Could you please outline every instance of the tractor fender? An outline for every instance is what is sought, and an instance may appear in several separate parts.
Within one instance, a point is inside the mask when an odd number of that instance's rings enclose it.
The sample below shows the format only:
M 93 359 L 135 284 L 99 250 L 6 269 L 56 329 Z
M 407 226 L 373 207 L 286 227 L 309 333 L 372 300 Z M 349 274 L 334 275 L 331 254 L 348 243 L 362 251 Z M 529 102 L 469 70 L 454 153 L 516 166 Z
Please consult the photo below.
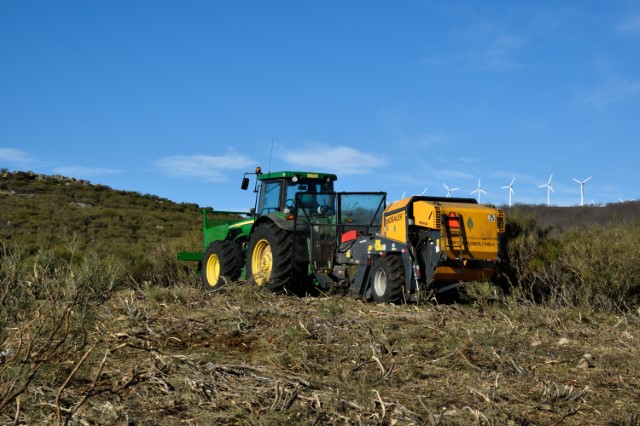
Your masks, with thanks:
M 257 218 L 253 224 L 251 232 L 259 225 L 266 222 L 271 222 L 280 228 L 286 231 L 290 232 L 294 231 L 295 222 L 296 221 L 284 218 L 282 215 L 272 213 L 264 215 Z M 298 222 L 297 226 L 295 230 L 299 232 L 302 232 L 306 230 L 308 225 L 307 224 Z
M 238 242 L 246 241 L 254 226 L 254 219 L 249 219 L 230 226 L 229 227 L 227 235 L 225 239 L 228 240 L 232 240 Z

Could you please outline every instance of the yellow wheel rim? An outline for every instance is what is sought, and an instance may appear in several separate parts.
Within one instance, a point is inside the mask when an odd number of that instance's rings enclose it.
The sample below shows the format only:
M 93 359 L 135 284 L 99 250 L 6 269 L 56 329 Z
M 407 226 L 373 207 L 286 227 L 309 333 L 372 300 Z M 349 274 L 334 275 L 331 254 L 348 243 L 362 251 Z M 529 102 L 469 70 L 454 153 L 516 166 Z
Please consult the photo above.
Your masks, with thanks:
M 207 283 L 212 287 L 216 286 L 219 280 L 220 276 L 220 262 L 218 257 L 216 254 L 212 254 L 208 259 L 205 268 L 205 272 Z
M 257 241 L 252 254 L 252 274 L 257 285 L 262 286 L 268 283 L 272 270 L 272 251 L 269 242 L 264 239 Z

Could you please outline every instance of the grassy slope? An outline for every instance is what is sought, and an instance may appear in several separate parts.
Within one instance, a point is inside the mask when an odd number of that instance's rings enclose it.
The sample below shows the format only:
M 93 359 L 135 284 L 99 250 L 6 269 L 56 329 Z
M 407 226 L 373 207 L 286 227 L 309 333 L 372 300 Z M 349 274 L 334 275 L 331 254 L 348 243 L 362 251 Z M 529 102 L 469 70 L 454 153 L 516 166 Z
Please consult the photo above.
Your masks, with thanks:
M 28 172 L 5 173 L 0 173 L 0 239 L 17 243 L 30 251 L 41 247 L 54 248 L 60 245 L 69 237 L 76 234 L 82 249 L 90 247 L 116 252 L 120 249 L 134 251 L 141 246 L 145 249 L 165 239 L 182 237 L 186 233 L 200 227 L 201 217 L 196 204 L 178 204 L 149 194 L 145 195 L 128 191 L 118 191 L 102 185 L 93 185 L 88 182 L 59 176 L 36 175 Z
M 312 298 L 278 297 L 242 283 L 234 283 L 215 293 L 203 293 L 196 289 L 197 278 L 192 276 L 174 287 L 143 286 L 120 290 L 93 311 L 85 342 L 80 340 L 74 352 L 43 365 L 27 391 L 0 411 L 0 423 L 52 424 L 69 416 L 71 424 L 446 424 L 637 424 L 640 420 L 639 357 L 640 311 L 611 316 L 572 309 L 550 309 L 510 299 L 494 300 L 479 294 L 471 304 L 403 306 L 376 305 L 336 296 Z M 183 206 L 137 194 L 114 191 L 81 183 L 48 182 L 39 190 L 34 177 L 19 189 L 0 177 L 1 229 L 3 237 L 22 244 L 47 244 L 64 233 L 77 233 L 84 243 L 111 249 L 114 240 L 135 251 L 138 244 L 157 244 L 159 220 L 173 222 L 170 239 L 201 228 L 195 206 Z M 0 341 L 0 380 L 11 377 L 21 365 L 11 354 L 25 354 L 33 332 L 28 318 Z M 23 284 L 30 286 L 38 277 L 27 275 Z M 83 208 L 72 202 L 93 205 Z

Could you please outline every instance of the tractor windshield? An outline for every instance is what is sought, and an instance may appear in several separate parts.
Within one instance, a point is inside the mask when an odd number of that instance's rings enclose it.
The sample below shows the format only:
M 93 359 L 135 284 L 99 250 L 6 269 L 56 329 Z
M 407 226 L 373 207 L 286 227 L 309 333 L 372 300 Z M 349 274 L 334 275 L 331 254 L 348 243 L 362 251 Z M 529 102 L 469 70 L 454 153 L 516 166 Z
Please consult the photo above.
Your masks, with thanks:
M 293 211 L 294 204 L 297 196 L 298 206 L 310 213 L 318 212 L 324 210 L 334 207 L 334 197 L 330 194 L 325 194 L 333 191 L 333 182 L 329 182 L 310 179 L 301 179 L 296 182 L 287 181 L 286 196 L 286 209 Z

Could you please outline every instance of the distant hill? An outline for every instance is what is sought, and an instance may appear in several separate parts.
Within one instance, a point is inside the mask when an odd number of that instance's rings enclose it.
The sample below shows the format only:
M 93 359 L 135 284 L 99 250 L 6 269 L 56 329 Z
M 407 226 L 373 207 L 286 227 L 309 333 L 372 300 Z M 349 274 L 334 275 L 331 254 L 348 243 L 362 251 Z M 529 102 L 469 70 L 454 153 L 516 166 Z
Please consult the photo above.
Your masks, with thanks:
M 173 241 L 177 248 L 190 250 L 199 249 L 199 236 L 203 221 L 197 204 L 177 203 L 153 195 L 112 189 L 106 186 L 59 175 L 50 176 L 31 172 L 13 172 L 3 169 L 0 173 L 0 241 L 6 245 L 19 248 L 33 255 L 42 247 L 62 256 L 69 256 L 70 248 L 75 247 L 77 254 L 92 250 L 104 255 L 111 254 L 124 259 L 132 265 L 131 271 L 141 271 L 145 269 L 157 248 Z
M 34 251 L 41 247 L 50 248 L 59 246 L 76 234 L 80 250 L 89 246 L 107 252 L 148 250 L 155 244 L 198 232 L 201 228 L 201 216 L 198 205 L 189 203 L 177 203 L 154 195 L 112 189 L 106 186 L 79 179 L 57 175 L 46 175 L 20 171 L 11 172 L 3 168 L 0 172 L 0 241 L 17 243 L 27 250 Z M 596 207 L 549 207 L 542 205 L 518 205 L 505 209 L 508 219 L 510 215 L 534 215 L 541 226 L 549 226 L 560 230 L 588 224 L 604 224 L 611 222 L 633 223 L 640 219 L 640 202 L 625 202 Z
M 544 227 L 551 227 L 557 231 L 566 230 L 572 228 L 590 225 L 625 224 L 636 224 L 640 223 L 640 202 L 636 201 L 613 203 L 602 206 L 566 207 L 558 207 L 554 206 L 548 207 L 544 205 L 517 205 L 511 208 L 505 208 L 505 213 L 508 221 L 509 215 L 531 215 L 535 217 L 538 224 Z

